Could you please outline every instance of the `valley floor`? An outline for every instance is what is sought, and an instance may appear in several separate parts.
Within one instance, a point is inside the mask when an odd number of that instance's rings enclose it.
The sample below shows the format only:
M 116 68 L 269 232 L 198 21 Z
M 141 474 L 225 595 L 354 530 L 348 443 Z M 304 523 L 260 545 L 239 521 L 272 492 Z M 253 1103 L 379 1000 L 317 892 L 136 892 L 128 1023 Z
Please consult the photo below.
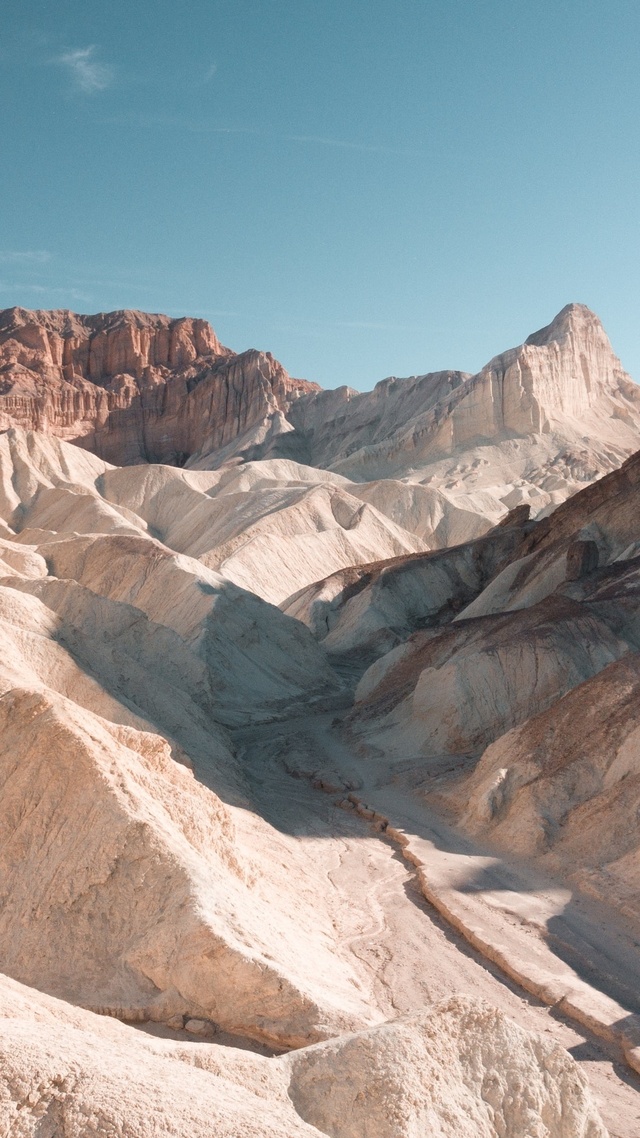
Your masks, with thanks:
M 442 857 L 448 868 L 447 894 L 468 908 L 469 923 L 481 922 L 486 939 L 510 948 L 509 937 L 526 936 L 532 973 L 542 965 L 554 964 L 559 975 L 578 976 L 596 1004 L 617 999 L 634 1012 L 640 977 L 640 948 L 621 926 L 613 937 L 614 918 L 598 931 L 598 921 L 610 917 L 570 898 L 569 891 L 537 880 L 525 866 L 506 865 L 458 841 L 421 801 L 404 787 L 381 786 L 374 764 L 357 757 L 349 747 L 338 721 L 327 712 L 242 731 L 235 738 L 243 753 L 255 808 L 278 831 L 298 839 L 314 867 L 316 887 L 330 910 L 340 949 L 369 987 L 371 1003 L 385 1020 L 425 1008 L 457 991 L 486 999 L 527 1029 L 545 1033 L 571 1053 L 584 1069 L 611 1138 L 636 1138 L 640 1130 L 640 1077 L 629 1068 L 618 1046 L 597 1037 L 583 1025 L 528 993 L 482 952 L 478 951 L 425 899 L 420 874 L 386 832 L 349 809 L 340 783 L 357 787 L 352 796 L 388 817 L 419 845 L 426 873 L 442 871 Z M 205 782 L 207 771 L 197 772 Z

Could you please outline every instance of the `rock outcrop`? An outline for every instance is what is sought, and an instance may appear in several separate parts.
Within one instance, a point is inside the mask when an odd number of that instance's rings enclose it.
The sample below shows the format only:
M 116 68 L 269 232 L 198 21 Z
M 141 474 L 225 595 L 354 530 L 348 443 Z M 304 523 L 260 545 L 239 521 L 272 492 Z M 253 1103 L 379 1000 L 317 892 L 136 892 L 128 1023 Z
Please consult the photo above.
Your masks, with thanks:
M 637 901 L 639 844 L 635 820 L 640 801 L 637 699 L 640 628 L 640 453 L 560 506 L 550 516 L 534 522 L 516 518 L 469 545 L 376 566 L 353 568 L 351 582 L 341 573 L 302 593 L 288 604 L 338 660 L 361 654 L 363 666 L 377 655 L 358 682 L 349 728 L 365 754 L 375 755 L 379 780 L 397 777 L 390 772 L 410 767 L 423 795 L 462 830 L 507 855 L 530 859 L 558 879 L 621 914 L 637 929 L 640 916 Z M 469 600 L 469 567 L 484 547 L 485 583 L 476 578 L 477 595 Z M 407 604 L 412 585 L 417 597 L 420 581 L 434 606 Z M 486 556 L 511 534 L 518 539 L 490 564 Z
M 626 446 L 635 447 L 640 423 L 640 394 L 620 364 L 597 317 L 583 305 L 568 305 L 548 327 L 529 337 L 525 344 L 494 358 L 475 376 L 448 371 L 405 380 L 389 379 L 377 385 L 374 391 L 362 395 L 342 389 L 305 399 L 292 409 L 291 419 L 307 436 L 313 462 L 360 480 L 393 476 L 396 472 L 421 471 L 455 456 L 459 474 L 467 473 L 467 486 L 486 486 L 491 472 L 478 467 L 464 470 L 464 459 L 478 447 L 503 446 L 514 440 L 528 438 L 540 452 L 554 450 L 564 436 L 565 454 L 557 451 L 552 461 L 537 462 L 536 478 L 560 485 L 561 480 L 588 481 L 618 464 Z M 485 456 L 496 465 L 500 457 L 485 449 Z M 517 448 L 507 448 L 507 453 L 518 463 Z M 342 409 L 323 406 L 342 399 Z M 597 421 L 605 431 L 600 436 L 593 430 Z
M 240 1036 L 297 1046 L 381 1017 L 367 1002 L 366 986 L 332 940 L 330 915 L 323 919 L 317 896 L 290 889 L 296 876 L 305 879 L 306 851 L 251 812 L 250 790 L 227 728 L 271 721 L 299 701 L 339 697 L 340 687 L 312 636 L 300 623 L 189 558 L 173 553 L 90 490 L 107 468 L 100 459 L 58 440 L 24 435 L 14 429 L 0 438 L 0 512 L 6 519 L 0 552 L 0 716 L 2 720 L 0 854 L 3 902 L 0 908 L 0 962 L 16 978 L 77 1003 L 129 1019 L 196 1018 Z M 46 529 L 13 531 L 33 506 Z M 305 961 L 317 960 L 319 988 Z
M 333 659 L 348 658 L 361 668 L 404 641 L 418 628 L 446 625 L 475 598 L 502 569 L 516 559 L 533 527 L 525 523 L 521 526 L 500 527 L 487 536 L 446 550 L 400 557 L 339 571 L 301 590 L 282 605 L 283 611 L 307 625 Z
M 423 550 L 428 547 L 419 537 L 395 524 L 389 516 L 361 500 L 357 486 L 337 476 L 282 459 L 235 466 L 215 472 L 181 472 L 182 477 L 168 467 L 124 468 L 106 473 L 96 485 L 103 497 L 118 508 L 133 511 L 172 549 L 188 554 L 232 581 L 277 604 L 325 574 L 328 566 L 339 568 L 365 563 L 380 556 L 392 556 Z
M 566 1051 L 577 1039 L 460 952 L 409 894 L 417 884 L 461 931 L 485 954 L 511 920 L 525 939 L 524 968 L 509 970 L 510 932 L 492 959 L 532 992 L 589 1025 L 637 1067 L 636 942 L 612 943 L 610 978 L 606 923 L 581 922 L 571 908 L 557 936 L 599 952 L 592 988 L 569 969 L 528 978 L 564 905 L 613 901 L 637 925 L 639 770 L 636 750 L 640 609 L 639 456 L 544 516 L 554 503 L 621 460 L 640 438 L 640 405 L 593 314 L 571 305 L 550 326 L 472 377 L 453 373 L 385 383 L 369 395 L 318 391 L 293 379 L 269 356 L 229 353 L 205 322 L 123 313 L 90 317 L 12 310 L 0 318 L 0 376 L 0 700 L 0 968 L 13 979 L 0 978 L 0 1132 L 27 1138 L 57 1134 L 221 1134 L 402 1138 L 433 1131 L 445 1138 L 606 1138 L 583 1077 Z M 497 863 L 509 854 L 530 858 L 564 880 L 544 891 Z M 463 976 L 468 990 L 490 993 L 501 1010 L 456 995 Z M 458 906 L 448 907 L 428 877 L 434 866 Z M 383 829 L 416 871 L 414 882 L 379 834 Z M 620 983 L 621 960 L 628 973 L 622 1004 L 606 993 Z M 502 853 L 475 856 L 476 837 Z M 562 1043 L 523 1030 L 535 1023 Z
M 333 972 L 334 995 L 317 1000 L 306 977 L 305 958 L 318 952 L 298 924 L 296 935 L 256 886 L 257 869 L 239 851 L 231 815 L 220 800 L 172 758 L 171 745 L 153 733 L 113 724 L 50 692 L 15 688 L 0 697 L 2 816 L 2 875 L 4 898 L 0 920 L 0 951 L 4 969 L 23 982 L 94 1010 L 132 1020 L 166 1020 L 176 1016 L 201 1018 L 239 1036 L 265 1039 L 281 1046 L 298 1046 L 362 1021 L 362 1010 L 344 988 L 341 999 L 332 1006 L 340 981 L 327 953 L 322 966 L 326 980 Z
M 252 427 L 287 409 L 295 398 L 317 389 L 315 385 L 291 379 L 270 354 L 251 351 L 237 355 L 221 345 L 207 321 L 126 311 L 82 317 L 65 310 L 49 312 L 14 308 L 0 312 L 0 429 L 11 425 L 48 432 L 80 445 L 109 460 L 124 464 L 153 461 L 181 464 L 203 446 L 221 448 Z
M 91 1132 L 100 1134 L 208 1138 L 213 1133 L 222 1138 L 311 1138 L 330 1135 L 334 1138 L 406 1138 L 426 1131 L 447 1138 L 528 1138 L 546 1133 L 557 1138 L 607 1138 L 582 1073 L 568 1054 L 538 1035 L 521 1030 L 500 1013 L 479 1001 L 453 1000 L 435 1008 L 431 1014 L 411 1017 L 272 1059 L 220 1045 L 208 1048 L 143 1035 L 2 978 L 0 982 L 0 1126 L 14 1138 L 34 1138 L 45 1133 L 78 1136 Z
M 20 542 L 37 546 L 65 541 L 68 548 L 83 549 L 96 567 L 96 549 L 89 555 L 97 534 L 110 535 L 111 543 L 102 542 L 98 548 L 113 551 L 114 563 L 103 562 L 108 577 L 112 577 L 116 560 L 122 569 L 125 548 L 159 570 L 164 558 L 164 571 L 175 574 L 173 591 L 157 591 L 158 572 L 145 592 L 153 609 L 171 597 L 170 608 L 175 610 L 179 579 L 185 584 L 190 574 L 201 614 L 225 593 L 238 610 L 256 603 L 251 593 L 276 604 L 330 570 L 370 561 L 373 557 L 398 555 L 426 549 L 426 543 L 350 492 L 353 484 L 340 477 L 282 460 L 238 466 L 219 471 L 197 472 L 150 464 L 117 469 L 55 438 L 11 428 L 0 436 L 0 509 L 9 526 L 20 533 Z M 138 595 L 135 572 L 131 568 L 126 579 L 112 581 L 109 586 L 119 590 L 118 599 L 127 599 L 130 582 Z M 307 658 L 315 652 L 312 640 L 308 640 Z M 61 565 L 62 548 L 51 551 Z M 79 570 L 68 567 L 65 572 L 73 577 Z M 289 621 L 290 633 L 301 630 Z M 10 545 L 6 556 L 17 557 Z
M 607 1138 L 590 1106 L 588 1091 L 573 1080 L 572 1064 L 561 1050 L 546 1045 L 542 1039 L 527 1038 L 494 1009 L 467 999 L 455 999 L 424 1016 L 409 1016 L 367 1031 L 299 1051 L 289 1058 L 293 1075 L 288 1093 L 301 1116 L 325 1133 L 341 1138 L 411 1138 L 419 1134 L 437 1134 L 445 1138 L 490 1138 L 494 1133 L 515 1138 L 536 1134 L 540 1121 L 554 1138 Z

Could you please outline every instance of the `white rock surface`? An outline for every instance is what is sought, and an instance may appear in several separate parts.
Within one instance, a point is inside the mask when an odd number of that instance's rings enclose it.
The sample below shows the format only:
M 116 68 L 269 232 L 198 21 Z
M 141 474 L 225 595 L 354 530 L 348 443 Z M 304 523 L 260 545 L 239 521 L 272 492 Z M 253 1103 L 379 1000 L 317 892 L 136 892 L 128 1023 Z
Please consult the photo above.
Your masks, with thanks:
M 291 902 L 264 896 L 257 866 L 237 847 L 232 816 L 219 799 L 172 758 L 170 744 L 150 733 L 111 723 L 50 692 L 14 688 L 0 697 L 3 822 L 2 867 L 4 898 L 0 920 L 0 943 L 4 967 L 14 976 L 73 1001 L 127 1019 L 163 1019 L 176 1014 L 203 1015 L 233 1033 L 297 1045 L 363 1016 L 364 1007 L 341 980 L 339 969 L 315 942 L 316 931 L 300 911 L 296 927 L 285 914 Z M 318 963 L 320 983 L 309 981 L 304 962 L 311 952 Z
M 428 1015 L 409 1017 L 357 1034 L 307 1048 L 290 1056 L 293 1075 L 289 1093 L 301 1117 L 334 1138 L 415 1138 L 427 1134 L 445 1138 L 493 1138 L 494 1134 L 514 1138 L 580 1138 L 604 1138 L 606 1133 L 592 1107 L 586 1084 L 576 1081 L 574 1065 L 565 1052 L 523 1032 L 494 1008 L 458 997 Z
M 101 492 L 121 509 L 128 506 L 139 514 L 165 544 L 198 560 L 221 575 L 277 604 L 299 589 L 326 574 L 327 565 L 336 569 L 428 548 L 422 540 L 395 523 L 383 513 L 351 493 L 352 485 L 345 479 L 282 460 L 250 464 L 213 475 L 200 475 L 201 490 L 192 487 L 198 476 L 190 471 L 184 473 L 161 467 L 126 469 L 108 472 L 100 483 Z
M 12 1138 L 32 1138 L 59 1133 L 74 1138 L 93 1133 L 149 1138 L 155 1135 L 234 1138 L 301 1138 L 319 1134 L 342 1138 L 410 1138 L 426 1132 L 446 1138 L 607 1138 L 583 1077 L 565 1051 L 517 1027 L 503 1015 L 479 1001 L 453 1000 L 426 1015 L 406 1019 L 273 1059 L 223 1047 L 156 1039 L 65 1004 L 3 978 L 0 982 L 0 1124 Z
M 637 849 L 626 837 L 637 812 L 633 652 L 640 644 L 635 558 L 637 537 L 633 462 L 614 478 L 619 500 L 593 486 L 589 502 L 533 527 L 522 515 L 483 537 L 487 528 L 522 503 L 543 511 L 620 459 L 640 438 L 637 399 L 591 313 L 573 306 L 522 348 L 498 358 L 474 378 L 452 373 L 384 384 L 369 395 L 304 393 L 237 439 L 220 423 L 210 437 L 226 444 L 179 469 L 155 465 L 118 469 L 63 442 L 13 428 L 0 436 L 0 966 L 33 988 L 0 984 L 3 1059 L 0 1065 L 0 1132 L 44 1138 L 59 1133 L 251 1135 L 324 1133 L 343 1138 L 415 1138 L 427 1131 L 449 1138 L 602 1138 L 604 1132 L 576 1066 L 563 1050 L 528 1034 L 496 1010 L 460 998 L 430 1009 L 417 973 L 431 969 L 410 920 L 411 951 L 390 948 L 397 868 L 382 874 L 351 814 L 342 830 L 330 803 L 302 816 L 285 768 L 340 796 L 352 786 L 340 749 L 325 756 L 314 728 L 305 742 L 295 725 L 345 704 L 327 653 L 345 670 L 376 660 L 360 682 L 350 727 L 383 792 L 385 777 L 442 767 L 442 757 L 486 753 L 470 783 L 448 776 L 435 797 L 471 831 L 547 863 L 602 898 L 608 881 L 628 916 L 637 920 Z M 534 731 L 568 733 L 565 699 L 591 699 L 606 721 L 603 732 L 574 731 L 575 756 L 542 763 Z M 594 542 L 601 567 L 566 580 L 567 552 L 576 539 Z M 78 1005 L 156 1026 L 157 1038 L 82 1010 Z M 250 1041 L 300 1049 L 275 1060 L 245 1050 Z M 381 1023 L 398 1006 L 423 1009 L 394 1023 Z M 218 1041 L 220 1030 L 245 1046 L 233 1051 Z M 599 815 L 616 821 L 610 837 Z

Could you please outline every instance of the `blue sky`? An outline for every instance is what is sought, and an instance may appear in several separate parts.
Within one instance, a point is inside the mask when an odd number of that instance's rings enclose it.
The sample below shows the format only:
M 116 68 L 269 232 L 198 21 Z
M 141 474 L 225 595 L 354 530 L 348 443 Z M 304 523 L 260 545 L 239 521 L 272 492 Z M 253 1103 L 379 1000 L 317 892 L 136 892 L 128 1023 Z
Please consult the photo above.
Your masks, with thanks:
M 0 147 L 0 306 L 67 307 L 86 312 L 128 307 L 208 318 L 229 347 L 270 349 L 292 373 L 333 387 L 346 382 L 363 390 L 387 375 L 407 375 L 447 367 L 475 371 L 496 352 L 518 343 L 570 301 L 582 301 L 599 313 L 626 368 L 640 381 L 640 3 L 632 0 L 208 0 L 179 5 L 172 1 L 23 0 L 4 13 L 0 57 L 3 129 Z

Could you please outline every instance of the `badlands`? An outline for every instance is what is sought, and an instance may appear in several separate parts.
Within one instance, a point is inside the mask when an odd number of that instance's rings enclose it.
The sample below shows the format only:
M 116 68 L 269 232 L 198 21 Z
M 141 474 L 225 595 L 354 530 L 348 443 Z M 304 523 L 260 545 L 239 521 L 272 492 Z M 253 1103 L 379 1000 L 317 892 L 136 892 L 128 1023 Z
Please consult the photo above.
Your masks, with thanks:
M 472 376 L 453 371 L 380 382 L 372 392 L 326 391 L 290 376 L 269 353 L 225 349 L 206 322 L 129 312 L 94 315 L 10 309 L 0 313 L 0 1017 L 0 1137 L 6 1138 L 322 1136 L 364 1138 L 638 1138 L 640 1118 L 640 392 L 619 363 L 596 316 L 571 304 L 546 327 Z

